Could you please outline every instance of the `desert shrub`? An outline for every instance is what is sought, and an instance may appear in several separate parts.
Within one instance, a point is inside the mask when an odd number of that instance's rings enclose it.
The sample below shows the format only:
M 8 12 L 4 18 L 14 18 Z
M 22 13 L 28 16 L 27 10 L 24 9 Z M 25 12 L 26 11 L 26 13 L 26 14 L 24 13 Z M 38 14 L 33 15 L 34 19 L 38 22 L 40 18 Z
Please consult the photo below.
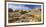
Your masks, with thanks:
M 23 11 L 19 12 L 22 14 L 29 13 L 27 11 Z
M 19 10 L 15 10 L 15 12 L 19 12 Z

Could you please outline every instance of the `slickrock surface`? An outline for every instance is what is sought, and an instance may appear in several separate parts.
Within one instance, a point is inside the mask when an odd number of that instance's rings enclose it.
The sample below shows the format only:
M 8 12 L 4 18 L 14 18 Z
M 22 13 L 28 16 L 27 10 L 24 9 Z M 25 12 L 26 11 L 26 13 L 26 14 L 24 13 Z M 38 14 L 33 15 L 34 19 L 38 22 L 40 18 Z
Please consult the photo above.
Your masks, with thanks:
M 14 23 L 14 22 L 18 23 L 23 22 L 40 22 L 41 20 L 41 9 L 35 9 L 31 10 L 24 10 L 26 11 L 22 10 L 16 10 L 12 12 L 8 12 L 8 22 L 10 23 Z

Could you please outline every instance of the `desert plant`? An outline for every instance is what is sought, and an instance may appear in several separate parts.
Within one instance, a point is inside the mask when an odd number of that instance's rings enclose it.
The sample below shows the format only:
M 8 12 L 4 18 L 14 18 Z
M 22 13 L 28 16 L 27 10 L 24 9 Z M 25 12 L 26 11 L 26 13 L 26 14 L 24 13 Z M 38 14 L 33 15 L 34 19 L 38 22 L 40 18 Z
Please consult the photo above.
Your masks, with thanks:
M 23 11 L 19 12 L 22 14 L 29 13 L 27 11 Z

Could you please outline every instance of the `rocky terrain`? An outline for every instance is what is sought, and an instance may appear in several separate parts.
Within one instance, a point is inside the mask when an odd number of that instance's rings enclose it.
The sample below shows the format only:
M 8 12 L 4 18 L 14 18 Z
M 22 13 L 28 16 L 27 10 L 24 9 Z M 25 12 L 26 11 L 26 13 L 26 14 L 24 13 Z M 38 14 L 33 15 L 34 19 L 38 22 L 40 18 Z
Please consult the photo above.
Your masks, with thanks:
M 25 22 L 40 22 L 41 20 L 41 9 L 38 8 L 38 9 L 26 10 L 18 10 L 12 11 L 14 10 L 9 9 L 8 16 L 8 22 L 10 23 L 14 23 L 14 22 L 18 23 Z

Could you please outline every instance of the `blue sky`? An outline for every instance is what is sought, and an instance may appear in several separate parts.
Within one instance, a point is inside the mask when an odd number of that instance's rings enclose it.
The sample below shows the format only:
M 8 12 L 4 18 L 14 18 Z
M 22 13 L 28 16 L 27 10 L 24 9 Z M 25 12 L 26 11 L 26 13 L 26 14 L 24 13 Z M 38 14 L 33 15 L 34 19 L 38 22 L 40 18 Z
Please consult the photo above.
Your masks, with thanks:
M 38 8 L 42 6 L 40 5 L 34 5 L 22 4 L 8 4 L 8 8 L 12 8 L 14 10 L 32 10 L 34 8 Z

